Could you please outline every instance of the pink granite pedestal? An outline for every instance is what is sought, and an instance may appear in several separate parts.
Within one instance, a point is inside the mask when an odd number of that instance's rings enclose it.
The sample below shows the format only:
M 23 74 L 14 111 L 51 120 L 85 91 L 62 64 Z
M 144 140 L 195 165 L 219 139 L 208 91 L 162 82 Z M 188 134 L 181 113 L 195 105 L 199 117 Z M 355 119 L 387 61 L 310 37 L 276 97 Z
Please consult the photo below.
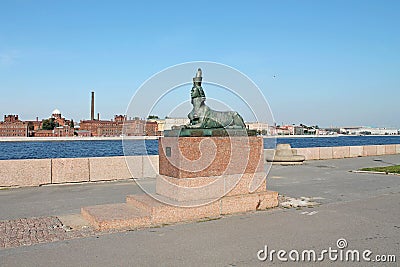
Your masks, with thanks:
M 163 137 L 159 138 L 159 163 L 160 173 L 157 178 L 155 199 L 147 195 L 135 195 L 127 196 L 126 203 L 103 205 L 82 208 L 82 214 L 93 225 L 100 230 L 115 228 L 135 228 L 148 227 L 185 221 L 191 221 L 209 218 L 216 218 L 228 214 L 261 210 L 278 206 L 278 193 L 266 190 L 266 175 L 264 168 L 263 137 L 245 137 Z

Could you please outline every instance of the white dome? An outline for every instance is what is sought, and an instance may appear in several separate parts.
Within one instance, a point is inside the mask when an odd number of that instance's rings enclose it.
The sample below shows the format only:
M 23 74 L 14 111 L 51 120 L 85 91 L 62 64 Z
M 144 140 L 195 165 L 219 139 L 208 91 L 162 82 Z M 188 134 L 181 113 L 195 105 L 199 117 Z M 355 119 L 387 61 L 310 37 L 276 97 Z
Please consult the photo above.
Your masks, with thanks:
M 61 114 L 61 112 L 57 109 L 56 109 L 51 113 L 54 114 Z

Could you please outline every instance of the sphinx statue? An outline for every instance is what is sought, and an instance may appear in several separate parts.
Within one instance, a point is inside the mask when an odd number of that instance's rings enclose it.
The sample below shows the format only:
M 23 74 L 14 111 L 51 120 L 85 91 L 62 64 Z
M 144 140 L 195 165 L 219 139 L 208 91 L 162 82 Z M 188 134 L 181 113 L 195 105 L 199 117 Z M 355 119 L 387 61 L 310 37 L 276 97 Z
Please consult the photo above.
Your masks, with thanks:
M 190 121 L 186 128 L 193 129 L 211 129 L 216 128 L 239 129 L 245 129 L 246 127 L 242 117 L 235 111 L 217 111 L 212 109 L 205 104 L 206 99 L 205 94 L 201 85 L 202 81 L 202 70 L 199 68 L 196 75 L 193 79 L 193 86 L 191 90 L 191 104 L 193 105 L 193 109 L 191 111 L 188 115 Z

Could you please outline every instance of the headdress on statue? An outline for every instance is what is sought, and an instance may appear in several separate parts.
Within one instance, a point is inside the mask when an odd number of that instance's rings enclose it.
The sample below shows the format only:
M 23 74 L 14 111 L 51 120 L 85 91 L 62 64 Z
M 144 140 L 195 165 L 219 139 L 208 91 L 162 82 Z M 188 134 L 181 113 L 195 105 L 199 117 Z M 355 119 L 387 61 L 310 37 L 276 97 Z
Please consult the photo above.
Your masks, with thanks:
M 192 98 L 197 97 L 204 97 L 205 99 L 205 94 L 201 86 L 202 80 L 202 71 L 200 67 L 197 71 L 196 75 L 193 79 L 193 89 L 197 90 L 197 91 Z
M 193 79 L 194 86 L 195 85 L 200 86 L 201 88 L 202 78 L 202 72 L 201 68 L 198 68 L 196 75 Z

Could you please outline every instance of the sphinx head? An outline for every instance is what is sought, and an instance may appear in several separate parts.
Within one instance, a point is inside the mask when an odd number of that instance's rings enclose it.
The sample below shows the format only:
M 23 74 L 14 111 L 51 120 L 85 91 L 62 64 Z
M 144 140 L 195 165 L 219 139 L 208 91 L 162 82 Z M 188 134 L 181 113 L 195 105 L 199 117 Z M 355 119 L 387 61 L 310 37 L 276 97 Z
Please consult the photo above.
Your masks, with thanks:
M 192 88 L 191 93 L 191 99 L 200 97 L 205 98 L 205 94 L 201 86 L 194 85 Z

